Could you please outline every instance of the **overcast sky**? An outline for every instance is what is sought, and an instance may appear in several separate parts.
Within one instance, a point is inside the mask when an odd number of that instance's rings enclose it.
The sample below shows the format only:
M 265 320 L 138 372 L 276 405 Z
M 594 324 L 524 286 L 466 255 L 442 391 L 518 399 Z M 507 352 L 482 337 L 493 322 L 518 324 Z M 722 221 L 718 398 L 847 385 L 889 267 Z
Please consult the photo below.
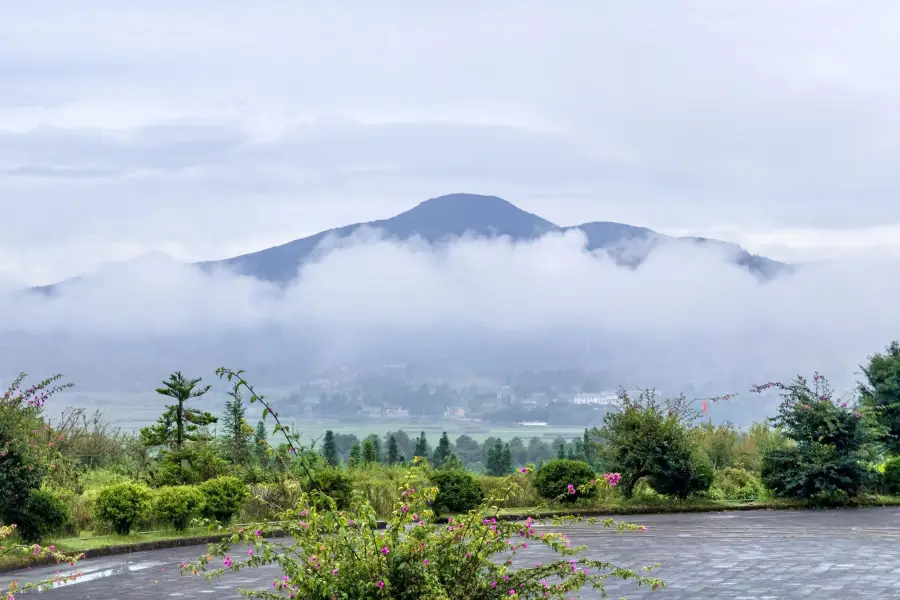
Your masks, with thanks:
M 150 252 L 164 252 L 182 261 L 217 258 L 266 247 L 338 225 L 393 215 L 429 197 L 460 191 L 498 195 L 560 224 L 609 220 L 729 239 L 776 258 L 800 261 L 882 250 L 900 253 L 900 4 L 892 1 L 760 0 L 508 2 L 252 2 L 242 1 L 10 2 L 0 2 L 0 268 L 6 280 L 45 283 Z

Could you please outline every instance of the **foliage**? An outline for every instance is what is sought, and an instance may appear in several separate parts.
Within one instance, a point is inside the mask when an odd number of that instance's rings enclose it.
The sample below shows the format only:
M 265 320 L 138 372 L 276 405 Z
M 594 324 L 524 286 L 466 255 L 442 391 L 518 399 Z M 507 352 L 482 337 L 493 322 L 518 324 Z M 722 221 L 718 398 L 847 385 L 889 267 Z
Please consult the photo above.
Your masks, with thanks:
M 23 544 L 7 541 L 17 533 L 17 524 L 0 525 L 0 559 L 15 558 L 29 560 L 36 560 L 51 559 L 58 564 L 68 564 L 73 567 L 85 555 L 62 553 L 53 546 L 43 547 L 38 544 Z M 73 581 L 82 575 L 78 572 L 63 574 L 58 571 L 52 579 L 22 583 L 17 580 L 12 580 L 7 586 L 7 592 L 0 591 L 0 598 L 7 600 L 15 600 L 15 594 L 31 590 L 48 590 L 61 584 Z
M 225 411 L 222 417 L 222 424 L 224 432 L 223 441 L 225 448 L 225 452 L 231 462 L 236 465 L 246 465 L 250 458 L 250 446 L 254 431 L 252 427 L 246 422 L 246 408 L 239 390 L 235 389 L 229 392 L 229 400 L 226 400 L 224 407 Z
M 166 410 L 159 418 L 156 424 L 142 429 L 141 436 L 145 445 L 149 447 L 166 446 L 180 451 L 186 442 L 208 439 L 204 428 L 218 420 L 210 413 L 186 407 L 188 401 L 201 397 L 209 391 L 210 386 L 197 387 L 202 378 L 188 379 L 179 371 L 170 375 L 169 379 L 163 382 L 163 386 L 155 390 L 159 394 L 174 399 L 176 403 L 165 406 Z
M 447 432 L 443 432 L 441 437 L 440 437 L 438 445 L 434 452 L 432 460 L 432 465 L 436 468 L 442 467 L 444 463 L 452 454 L 451 445 Z
M 395 435 L 391 434 L 388 438 L 388 454 L 387 461 L 388 465 L 394 465 L 401 461 L 400 457 L 398 445 Z
M 420 436 L 416 440 L 414 450 L 414 457 L 427 458 L 430 454 L 430 450 L 428 442 L 424 431 L 421 431 Z
M 30 490 L 39 488 L 46 473 L 54 469 L 58 451 L 55 447 L 57 439 L 51 435 L 46 435 L 49 429 L 41 417 L 44 406 L 50 397 L 72 385 L 58 383 L 62 376 L 56 375 L 23 389 L 26 376 L 23 372 L 14 379 L 8 388 L 0 397 L 0 523 L 12 523 L 15 519 L 15 513 L 27 502 Z
M 481 504 L 484 499 L 484 491 L 478 481 L 469 473 L 461 469 L 440 469 L 432 472 L 429 476 L 429 480 L 439 489 L 432 506 L 436 514 L 440 511 L 455 513 L 468 512 Z
M 349 507 L 353 491 L 353 482 L 346 474 L 339 470 L 334 468 L 313 470 L 311 479 L 307 478 L 307 489 L 317 489 L 333 498 L 339 508 L 345 508 Z
M 184 445 L 181 449 L 174 448 L 161 453 L 152 473 L 151 481 L 154 486 L 172 486 L 188 484 L 196 484 L 234 471 L 233 467 L 217 453 L 216 448 L 208 442 L 202 441 Z
M 135 525 L 144 520 L 149 516 L 152 504 L 152 496 L 150 491 L 146 486 L 134 483 L 122 483 L 107 487 L 100 491 L 95 504 L 95 516 L 100 520 L 109 524 L 117 534 L 125 536 L 129 534 Z
M 370 438 L 365 439 L 362 446 L 362 463 L 369 464 L 380 462 L 379 457 L 377 438 L 368 437 Z
M 487 452 L 486 463 L 486 473 L 493 476 L 504 476 L 508 474 L 512 471 L 512 463 L 511 452 L 509 444 L 504 444 L 501 439 L 497 439 Z
M 50 535 L 63 532 L 72 522 L 72 516 L 68 506 L 59 498 L 49 491 L 37 489 L 30 489 L 25 504 L 15 510 L 15 516 L 18 527 L 18 534 L 23 541 L 30 543 L 38 542 Z
M 893 341 L 883 353 L 877 353 L 871 356 L 867 365 L 861 367 L 865 380 L 859 384 L 861 405 L 870 411 L 873 417 L 885 432 L 885 443 L 889 452 L 900 455 L 900 342 Z
M 884 493 L 894 495 L 900 494 L 900 457 L 892 457 L 884 463 L 883 481 Z
M 721 493 L 721 499 L 734 500 L 744 500 L 757 499 L 765 495 L 765 489 L 756 474 L 741 468 L 732 467 L 715 471 L 712 487 Z
M 710 465 L 714 470 L 732 467 L 740 463 L 742 458 L 740 442 L 741 438 L 740 434 L 733 424 L 729 423 L 714 425 L 709 421 L 699 424 L 691 431 L 692 443 L 708 460 Z
M 776 496 L 802 498 L 857 496 L 867 490 L 874 481 L 874 472 L 869 466 L 875 456 L 873 425 L 860 409 L 833 399 L 833 391 L 823 376 L 816 373 L 811 387 L 806 379 L 799 375 L 791 384 L 773 383 L 755 387 L 758 392 L 776 388 L 782 396 L 778 415 L 771 420 L 793 443 L 785 448 L 773 450 L 764 455 L 762 463 L 762 481 Z
M 230 476 L 223 476 L 203 482 L 199 487 L 204 497 L 203 511 L 205 515 L 223 523 L 228 523 L 234 515 L 238 513 L 248 498 L 248 492 L 246 486 L 240 479 Z
M 434 488 L 415 488 L 413 483 L 420 474 L 414 466 L 403 480 L 387 529 L 380 529 L 372 506 L 357 494 L 348 510 L 340 511 L 330 497 L 318 490 L 303 493 L 296 506 L 279 517 L 287 541 L 269 541 L 265 524 L 241 529 L 195 564 L 182 564 L 183 572 L 214 576 L 248 567 L 276 564 L 284 575 L 273 583 L 273 591 L 248 591 L 245 595 L 261 598 L 282 598 L 286 595 L 313 600 L 340 598 L 359 600 L 380 599 L 410 600 L 422 598 L 452 600 L 467 598 L 563 598 L 588 585 L 602 591 L 608 577 L 630 578 L 638 584 L 660 588 L 662 582 L 602 561 L 579 557 L 585 548 L 571 548 L 563 534 L 536 532 L 532 518 L 512 523 L 487 514 L 499 498 L 490 498 L 463 517 L 442 525 L 436 523 L 428 506 L 439 492 Z M 512 567 L 517 551 L 529 544 L 545 546 L 560 557 L 543 565 Z M 243 560 L 235 560 L 229 555 L 233 543 L 251 544 L 251 553 Z M 239 373 L 222 369 L 219 373 L 244 385 L 256 400 L 265 403 Z M 282 431 L 294 448 L 291 435 L 274 414 L 276 431 Z M 222 558 L 222 568 L 212 568 L 213 554 Z M 620 531 L 636 527 L 618 524 Z M 605 526 L 615 526 L 615 521 L 607 520 Z
M 592 467 L 585 462 L 567 459 L 554 459 L 537 470 L 533 479 L 533 485 L 541 497 L 548 500 L 559 497 L 568 502 L 573 502 L 581 498 L 594 496 L 596 492 L 596 487 L 588 484 L 597 478 Z M 577 489 L 584 487 L 585 492 L 567 493 L 571 484 Z
M 204 504 L 204 496 L 198 488 L 193 486 L 174 486 L 161 488 L 155 491 L 153 501 L 153 514 L 156 519 L 171 525 L 178 531 L 185 530 L 192 520 L 198 515 Z
M 739 451 L 739 463 L 744 468 L 757 473 L 761 472 L 762 464 L 762 457 L 772 451 L 785 448 L 789 445 L 783 431 L 772 427 L 769 421 L 765 420 L 760 422 L 753 423 L 749 428 L 746 434 L 741 437 Z
M 337 447 L 334 432 L 330 430 L 325 432 L 322 448 L 322 455 L 330 466 L 335 467 L 340 466 L 340 458 Z
M 348 465 L 349 469 L 354 469 L 359 467 L 362 461 L 362 451 L 359 442 L 353 444 L 349 454 Z
M 620 488 L 625 498 L 630 498 L 638 482 L 643 478 L 649 478 L 657 491 L 683 498 L 692 493 L 710 487 L 711 475 L 706 468 L 708 463 L 699 459 L 691 447 L 689 429 L 699 414 L 692 406 L 692 402 L 681 396 L 661 401 L 656 398 L 655 391 L 649 390 L 633 398 L 623 391 L 619 394 L 620 410 L 606 414 L 603 429 L 595 432 L 604 441 L 603 452 L 604 464 L 612 471 L 624 473 Z

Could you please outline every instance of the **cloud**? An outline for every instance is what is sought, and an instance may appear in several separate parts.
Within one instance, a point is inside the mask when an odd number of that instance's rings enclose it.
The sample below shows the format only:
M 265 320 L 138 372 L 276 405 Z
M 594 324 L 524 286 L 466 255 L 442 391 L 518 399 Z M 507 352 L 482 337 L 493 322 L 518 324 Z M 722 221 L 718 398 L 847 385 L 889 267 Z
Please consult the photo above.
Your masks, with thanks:
M 727 249 L 674 242 L 657 248 L 638 270 L 618 267 L 603 253 L 590 254 L 580 233 L 551 234 L 529 244 L 469 237 L 436 250 L 419 241 L 393 242 L 370 230 L 333 244 L 326 255 L 301 269 L 297 283 L 283 289 L 223 271 L 206 273 L 158 255 L 125 265 L 111 265 L 89 277 L 66 285 L 56 298 L 7 294 L 0 303 L 0 336 L 35 336 L 47 351 L 38 362 L 43 372 L 58 370 L 72 356 L 51 340 L 89 340 L 92 363 L 115 365 L 121 343 L 128 345 L 130 366 L 155 365 L 164 357 L 172 368 L 184 368 L 175 359 L 193 361 L 201 345 L 208 354 L 203 360 L 241 366 L 246 359 L 284 381 L 302 379 L 316 369 L 397 361 L 426 364 L 440 372 L 491 368 L 498 377 L 525 368 L 579 367 L 604 373 L 608 384 L 658 386 L 675 393 L 688 386 L 713 392 L 745 391 L 754 383 L 822 369 L 843 389 L 851 388 L 858 363 L 890 342 L 900 328 L 900 315 L 894 310 L 900 261 L 871 259 L 809 266 L 794 274 L 764 284 L 730 262 Z
M 41 283 L 76 274 L 99 263 L 161 250 L 185 260 L 209 259 L 267 246 L 338 225 L 391 215 L 429 197 L 461 190 L 498 194 L 557 223 L 568 224 L 600 219 L 707 235 L 722 228 L 737 242 L 776 230 L 850 229 L 857 240 L 867 240 L 866 228 L 900 223 L 896 166 L 900 153 L 898 60 L 895 2 L 868 2 L 864 10 L 838 1 L 755 2 L 750 6 L 699 0 L 675 7 L 574 1 L 550 11 L 537 1 L 418 6 L 399 0 L 347 9 L 334 4 L 161 2 L 108 5 L 91 1 L 18 3 L 0 25 L 0 171 L 5 183 L 0 209 L 11 226 L 0 241 L 14 275 Z M 222 236 L 221 206 L 239 206 L 251 221 L 245 229 Z M 794 253 L 790 238 L 774 247 L 782 257 Z M 30 241 L 38 229 L 46 239 L 39 247 Z M 817 256 L 834 254 L 828 247 L 814 249 Z

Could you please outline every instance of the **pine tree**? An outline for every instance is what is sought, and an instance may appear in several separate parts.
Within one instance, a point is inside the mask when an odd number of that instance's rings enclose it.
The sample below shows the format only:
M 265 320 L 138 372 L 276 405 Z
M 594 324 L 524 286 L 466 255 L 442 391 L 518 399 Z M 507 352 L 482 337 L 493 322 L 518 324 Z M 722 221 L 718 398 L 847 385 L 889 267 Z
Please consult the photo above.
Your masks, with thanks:
M 268 465 L 269 461 L 267 438 L 267 431 L 265 423 L 261 420 L 256 425 L 254 436 L 254 453 L 260 465 L 264 467 Z
M 414 451 L 416 457 L 426 458 L 429 456 L 430 450 L 426 437 L 425 432 L 421 430 L 420 436 L 417 438 Z
M 392 466 L 400 462 L 399 451 L 397 442 L 396 438 L 393 434 L 389 436 L 388 445 L 388 464 Z
M 500 465 L 501 473 L 504 476 L 508 474 L 512 471 L 512 461 L 510 443 L 505 443 L 501 455 L 501 461 Z
M 488 449 L 486 461 L 486 474 L 493 476 L 503 476 L 507 474 L 511 468 L 510 464 L 511 460 L 508 444 L 504 445 L 501 439 L 496 439 L 492 447 Z
M 566 455 L 565 450 L 565 444 L 563 443 L 559 443 L 557 449 L 557 459 L 564 459 Z
M 443 432 L 438 445 L 434 453 L 432 463 L 433 467 L 438 468 L 442 466 L 452 453 L 449 438 L 447 432 Z
M 349 453 L 348 466 L 351 470 L 357 468 L 361 465 L 362 459 L 362 450 L 359 442 L 353 444 Z
M 175 400 L 175 404 L 165 406 L 166 410 L 154 425 L 141 429 L 141 437 L 144 445 L 148 447 L 167 446 L 176 451 L 181 451 L 186 441 L 196 441 L 208 439 L 205 427 L 218 421 L 212 414 L 184 406 L 189 401 L 200 397 L 208 392 L 211 386 L 197 387 L 202 378 L 188 380 L 179 372 L 175 372 L 164 382 L 162 387 L 156 389 L 157 393 Z
M 368 464 L 376 463 L 378 458 L 377 453 L 377 449 L 374 440 L 367 438 L 364 442 L 362 448 L 362 457 L 363 463 Z
M 328 464 L 333 467 L 337 467 L 340 463 L 340 457 L 338 453 L 335 437 L 333 431 L 329 430 L 325 434 L 322 447 L 322 454 Z
M 225 402 L 225 411 L 222 418 L 225 448 L 228 455 L 233 464 L 240 465 L 246 464 L 250 456 L 250 439 L 253 435 L 253 430 L 246 422 L 246 409 L 238 387 L 229 393 L 230 399 Z

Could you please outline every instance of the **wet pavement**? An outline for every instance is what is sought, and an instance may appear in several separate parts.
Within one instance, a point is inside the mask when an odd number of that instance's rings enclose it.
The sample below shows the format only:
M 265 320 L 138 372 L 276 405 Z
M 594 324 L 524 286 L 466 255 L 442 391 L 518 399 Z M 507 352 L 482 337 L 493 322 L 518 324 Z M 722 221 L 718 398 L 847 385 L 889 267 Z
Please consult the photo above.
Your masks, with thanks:
M 591 557 L 610 561 L 620 566 L 636 568 L 647 564 L 662 563 L 656 575 L 665 581 L 666 589 L 655 593 L 628 583 L 611 580 L 606 590 L 611 598 L 689 600 L 716 598 L 739 600 L 811 599 L 827 600 L 900 598 L 900 508 L 829 511 L 775 511 L 646 516 L 627 520 L 647 525 L 647 533 L 618 533 L 596 526 L 574 526 L 566 528 L 573 543 L 589 545 Z M 83 561 L 78 566 L 85 576 L 76 582 L 54 590 L 16 596 L 58 600 L 144 600 L 170 598 L 239 598 L 238 589 L 265 589 L 279 573 L 273 568 L 246 569 L 212 581 L 179 575 L 178 564 L 202 554 L 205 548 L 196 546 Z M 28 579 L 53 577 L 56 567 L 37 569 L 0 576 L 1 590 L 11 578 Z M 552 554 L 531 547 L 527 552 L 538 562 L 554 558 Z M 598 598 L 597 592 L 585 591 L 583 598 Z

